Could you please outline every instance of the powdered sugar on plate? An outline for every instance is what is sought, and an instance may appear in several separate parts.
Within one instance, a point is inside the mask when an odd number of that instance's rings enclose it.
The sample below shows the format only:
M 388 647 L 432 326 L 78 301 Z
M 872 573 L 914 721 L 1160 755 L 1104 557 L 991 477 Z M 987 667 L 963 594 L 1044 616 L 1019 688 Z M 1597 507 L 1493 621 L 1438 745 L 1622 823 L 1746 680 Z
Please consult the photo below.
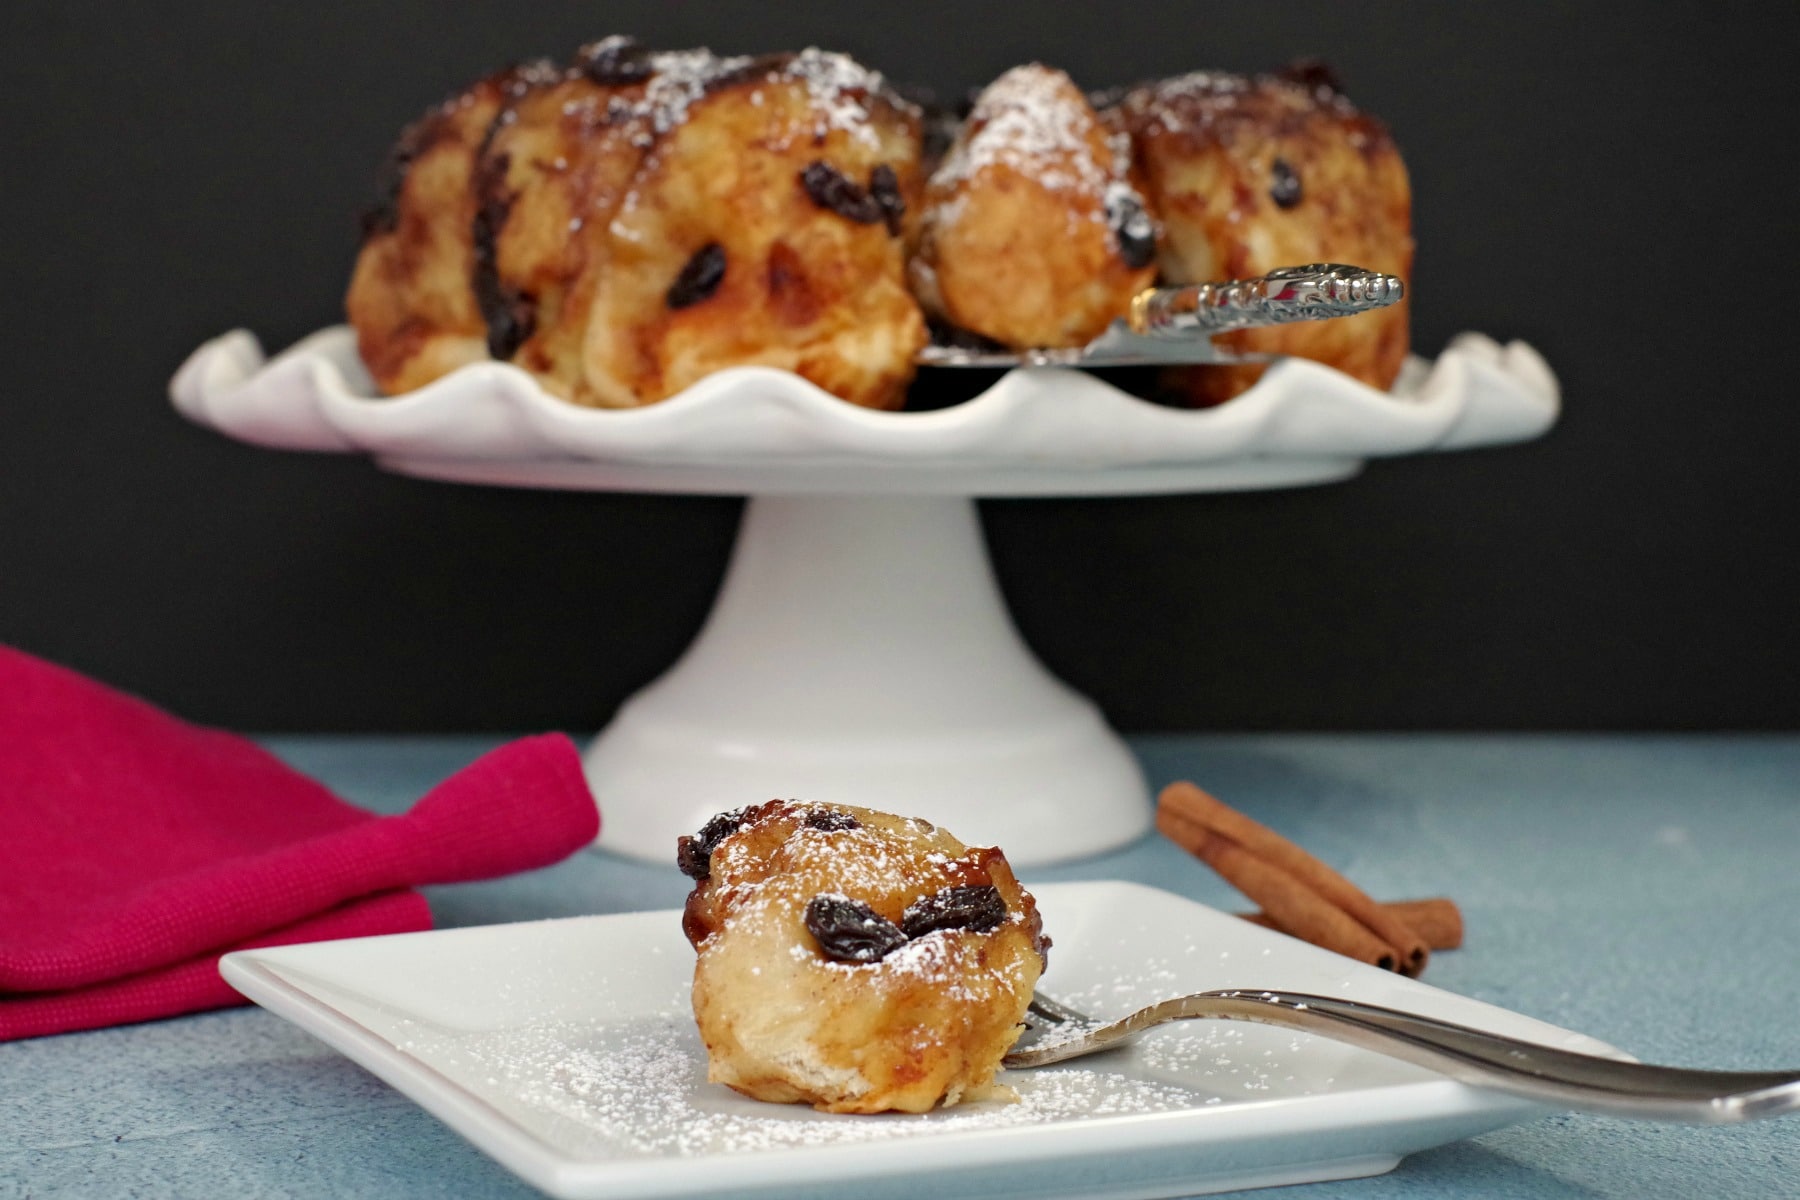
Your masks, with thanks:
M 594 1157 L 704 1156 L 853 1143 L 1176 1111 L 1261 1098 L 1213 1087 L 1205 1051 L 1185 1058 L 1203 1069 L 1189 1082 L 1179 1081 L 1179 1070 L 1153 1072 L 1166 1078 L 1146 1078 L 1143 1071 L 1122 1071 L 1116 1054 L 1104 1065 L 1066 1065 L 1002 1074 L 1000 1081 L 1018 1092 L 1019 1101 L 983 1100 L 921 1114 L 840 1115 L 750 1100 L 706 1080 L 706 1055 L 691 1020 L 684 1015 L 619 1023 L 548 1022 L 474 1035 L 420 1030 L 410 1049 L 425 1054 L 467 1089 L 531 1125 L 553 1120 L 559 1141 Z
M 766 1195 L 863 1195 L 902 1200 L 964 1180 L 984 1194 L 1087 1195 L 1102 1178 L 1120 1195 L 1211 1191 L 1366 1174 L 1413 1151 L 1503 1126 L 1532 1113 L 1526 1106 L 1348 1046 L 1247 1023 L 1183 1022 L 1151 1031 L 1122 1050 L 1002 1077 L 1020 1100 L 971 1102 L 922 1114 L 826 1115 L 802 1106 L 756 1103 L 706 1080 L 706 1057 L 691 1016 L 692 953 L 679 929 L 681 913 L 661 910 L 235 952 L 221 964 L 227 981 L 376 1073 L 544 1191 L 570 1200 L 754 1192 Z M 1160 997 L 1224 986 L 1258 986 L 1360 997 L 1557 1044 L 1607 1047 L 1335 956 L 1161 891 L 1121 882 L 1046 884 L 1033 889 L 1059 945 L 1046 992 L 1085 1012 L 1114 1019 Z

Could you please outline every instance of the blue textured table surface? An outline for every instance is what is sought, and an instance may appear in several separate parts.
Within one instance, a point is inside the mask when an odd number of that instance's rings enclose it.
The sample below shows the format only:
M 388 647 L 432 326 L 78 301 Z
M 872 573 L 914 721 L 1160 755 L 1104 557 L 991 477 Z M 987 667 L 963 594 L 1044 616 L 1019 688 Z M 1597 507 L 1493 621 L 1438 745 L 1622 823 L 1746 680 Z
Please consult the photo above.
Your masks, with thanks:
M 1380 898 L 1451 894 L 1464 908 L 1466 946 L 1434 957 L 1427 981 L 1599 1037 L 1647 1060 L 1729 1069 L 1800 1065 L 1800 737 L 1179 736 L 1135 740 L 1153 785 L 1191 777 L 1312 849 Z M 396 1092 L 271 1014 L 248 1009 L 0 1046 L 0 1197 L 233 1196 L 523 1197 L 535 1194 Z M 1690 1128 L 1571 1115 L 1552 1117 L 1411 1157 L 1389 1176 L 1258 1193 L 1291 1197 L 1800 1197 L 1800 1117 L 1735 1128 Z M 676 871 L 587 852 L 553 868 L 507 880 L 429 890 L 440 927 L 679 905 L 689 885 Z M 273 738 L 266 743 L 290 761 L 372 810 L 395 811 L 500 739 Z M 1227 886 L 1155 836 L 1115 854 L 1033 873 L 1031 879 L 1135 878 L 1222 907 L 1242 907 Z

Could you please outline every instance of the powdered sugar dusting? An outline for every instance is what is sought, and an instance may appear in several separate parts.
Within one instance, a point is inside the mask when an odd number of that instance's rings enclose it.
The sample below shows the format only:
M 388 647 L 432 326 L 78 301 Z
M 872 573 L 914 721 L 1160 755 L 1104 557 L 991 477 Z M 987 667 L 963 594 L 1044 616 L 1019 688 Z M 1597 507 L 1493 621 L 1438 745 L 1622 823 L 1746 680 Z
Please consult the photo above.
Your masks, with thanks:
M 863 824 L 848 828 L 819 828 L 797 823 L 779 849 L 786 871 L 826 869 L 834 886 L 820 894 L 851 901 L 916 888 L 922 872 L 941 874 L 946 887 L 974 865 L 983 852 L 976 850 L 957 858 L 940 848 L 927 848 L 915 841 L 942 837 L 930 823 L 901 817 L 902 833 Z M 810 939 L 790 941 L 786 949 L 791 960 L 836 974 L 850 975 L 878 969 L 883 975 L 927 982 L 947 998 L 972 1003 L 989 1001 L 996 992 L 1017 994 L 1026 984 L 1018 961 L 1004 957 L 991 962 L 973 946 L 955 944 L 944 930 L 913 938 L 880 959 L 878 964 L 842 962 L 821 955 Z M 746 875 L 740 863 L 750 848 L 727 838 L 718 851 L 712 885 L 723 929 L 788 926 L 784 911 L 793 908 L 799 898 L 776 880 Z M 804 806 L 815 814 L 832 812 L 827 806 Z M 1023 913 L 1011 912 L 1007 918 L 1015 924 L 1024 921 Z
M 934 201 L 925 214 L 928 228 L 943 229 L 953 226 L 966 211 L 968 191 L 956 186 L 998 165 L 1020 173 L 1050 191 L 1071 196 L 1069 211 L 1105 225 L 1120 245 L 1153 245 L 1157 229 L 1141 194 L 1130 182 L 1132 153 L 1129 135 L 1121 130 L 1107 132 L 1088 101 L 1064 73 L 1034 63 L 1008 71 L 987 88 L 978 99 L 965 129 L 929 182 Z M 1105 150 L 1097 154 L 1092 137 L 1098 131 L 1104 132 Z
M 1212 70 L 1198 70 L 1159 81 L 1154 87 L 1155 93 L 1167 98 L 1189 95 L 1217 96 L 1227 94 L 1248 92 L 1251 85 L 1248 77 L 1228 72 Z
M 864 66 L 846 55 L 810 47 L 794 55 L 782 68 L 780 77 L 803 82 L 822 130 L 837 130 L 845 132 L 872 147 L 879 145 L 878 139 L 870 120 L 869 99 L 887 90 L 882 74 Z M 912 108 L 895 98 L 896 107 Z
M 880 145 L 868 104 L 872 97 L 888 94 L 883 76 L 845 55 L 810 47 L 795 54 L 762 60 L 746 56 L 720 56 L 705 48 L 653 53 L 647 60 L 650 71 L 641 99 L 633 101 L 613 100 L 613 115 L 640 118 L 646 127 L 634 139 L 642 146 L 682 125 L 691 107 L 723 81 L 755 77 L 768 84 L 799 83 L 804 87 L 814 121 L 812 132 L 820 136 L 836 129 L 872 146 Z M 760 90 L 751 91 L 750 104 L 762 108 L 765 98 Z M 888 97 L 896 107 L 905 107 L 904 102 Z M 757 74 L 759 64 L 767 64 L 767 69 Z
M 661 52 L 652 55 L 649 60 L 653 73 L 646 83 L 643 99 L 634 106 L 635 114 L 646 118 L 649 129 L 639 135 L 642 145 L 677 127 L 686 120 L 689 107 L 721 79 L 748 67 L 753 60 L 745 56 L 722 57 L 702 48 L 692 50 Z
M 1131 90 L 1120 105 L 1140 130 L 1153 134 L 1201 133 L 1209 126 L 1242 112 L 1254 114 L 1273 100 L 1288 112 L 1324 111 L 1346 119 L 1356 114 L 1355 106 L 1330 83 L 1275 74 L 1251 76 L 1203 70 L 1165 79 Z M 1361 131 L 1353 129 L 1349 134 L 1353 142 Z
M 969 117 L 970 132 L 959 138 L 932 179 L 933 186 L 951 185 L 999 164 L 1030 177 L 1051 190 L 1082 190 L 1098 195 L 1113 178 L 1108 164 L 1096 163 L 1089 137 L 1095 118 L 1084 97 L 1063 73 L 1034 63 L 1009 70 L 983 91 Z
M 1250 90 L 1250 80 L 1244 76 L 1225 72 L 1201 70 L 1166 79 L 1131 94 L 1126 101 L 1127 106 L 1139 110 L 1151 126 L 1169 133 L 1180 133 L 1187 127 L 1180 102 L 1203 98 L 1210 102 L 1228 105 Z
M 1156 224 L 1144 207 L 1140 193 L 1123 179 L 1109 182 L 1103 196 L 1103 208 L 1111 225 L 1126 239 L 1151 240 L 1156 236 Z

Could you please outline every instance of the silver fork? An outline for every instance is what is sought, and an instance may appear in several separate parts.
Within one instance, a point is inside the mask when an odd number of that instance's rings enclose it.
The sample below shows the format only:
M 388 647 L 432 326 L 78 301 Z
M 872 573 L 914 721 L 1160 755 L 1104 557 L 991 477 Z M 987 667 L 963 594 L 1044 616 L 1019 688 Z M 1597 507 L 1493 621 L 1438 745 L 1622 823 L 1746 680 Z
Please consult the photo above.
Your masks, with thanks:
M 1116 1047 L 1150 1027 L 1181 1019 L 1244 1020 L 1312 1033 L 1423 1066 L 1469 1085 L 1497 1090 L 1560 1108 L 1631 1117 L 1703 1124 L 1727 1124 L 1777 1116 L 1800 1109 L 1800 1070 L 1749 1072 L 1698 1070 L 1657 1066 L 1557 1049 L 1408 1012 L 1343 999 L 1298 993 L 1232 989 L 1205 992 L 1163 1000 L 1113 1022 L 1097 1021 L 1039 993 L 1025 1017 L 1026 1030 L 1002 1064 L 1012 1069 L 1042 1066 Z

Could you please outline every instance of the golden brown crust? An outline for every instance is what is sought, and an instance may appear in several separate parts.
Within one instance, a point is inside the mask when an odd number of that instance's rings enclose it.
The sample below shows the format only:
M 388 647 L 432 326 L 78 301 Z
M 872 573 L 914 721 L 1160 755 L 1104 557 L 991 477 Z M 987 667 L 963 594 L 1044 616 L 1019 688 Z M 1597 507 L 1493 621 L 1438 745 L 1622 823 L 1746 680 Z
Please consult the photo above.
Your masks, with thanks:
M 347 305 L 366 362 L 385 392 L 411 390 L 463 364 L 492 356 L 528 369 L 553 393 L 578 403 L 616 407 L 653 404 L 721 368 L 752 363 L 785 368 L 854 403 L 897 408 L 926 335 L 922 315 L 903 284 L 903 237 L 922 190 L 919 114 L 851 59 L 814 50 L 759 59 L 722 58 L 703 51 L 652 54 L 628 39 L 614 38 L 584 48 L 570 68 L 539 67 L 495 77 L 435 113 L 402 143 L 418 145 L 399 196 L 397 231 L 373 233 L 364 246 Z M 861 205 L 823 207 L 801 180 L 814 167 L 832 170 L 864 192 Z M 723 264 L 707 288 L 676 289 L 675 282 L 703 249 Z M 870 189 L 884 201 L 869 218 Z
M 1203 72 L 1132 89 L 1115 110 L 1132 135 L 1139 164 L 1164 229 L 1160 261 L 1166 283 L 1186 283 L 1249 277 L 1280 267 L 1331 260 L 1387 272 L 1410 281 L 1413 254 L 1410 189 L 1404 163 L 1383 124 L 1352 106 L 1327 79 L 1313 75 L 1247 77 Z M 1408 314 L 1404 303 L 1361 316 L 1237 332 L 1218 339 L 1241 350 L 1306 357 L 1325 363 L 1381 389 L 1391 386 L 1408 351 Z M 1263 366 L 1187 368 L 1169 373 L 1192 403 L 1214 404 L 1253 385 Z
M 908 276 L 926 308 L 950 324 L 1015 348 L 1080 346 L 1098 336 L 1154 278 L 1154 223 L 1134 182 L 1128 139 L 1106 125 L 1066 74 L 1034 63 L 1006 72 L 978 97 L 970 116 L 928 184 L 919 245 Z
M 1007 72 L 984 92 L 927 185 L 920 113 L 853 60 L 815 50 L 756 58 L 722 58 L 705 51 L 654 53 L 623 37 L 585 46 L 570 66 L 536 63 L 495 74 L 434 109 L 405 131 L 390 160 L 390 192 L 371 215 L 345 303 L 363 358 L 383 392 L 409 392 L 465 364 L 496 358 L 527 369 L 552 393 L 581 404 L 624 408 L 657 402 L 730 365 L 760 364 L 786 369 L 857 405 L 899 408 L 927 333 L 919 301 L 947 323 L 1016 348 L 1081 345 L 1100 333 L 1160 269 L 1168 284 L 1241 277 L 1318 260 L 1347 262 L 1411 278 L 1410 192 L 1405 169 L 1388 133 L 1318 72 L 1252 78 L 1203 72 L 1129 90 L 1110 102 L 1088 101 L 1064 74 L 1036 64 Z M 1405 303 L 1360 317 L 1231 333 L 1220 340 L 1242 350 L 1314 358 L 1382 389 L 1392 385 L 1409 349 Z M 1189 403 L 1213 404 L 1252 385 L 1262 366 L 1183 368 L 1167 373 Z
M 546 69 L 540 63 L 498 72 L 426 113 L 403 132 L 388 160 L 385 194 L 365 218 L 363 242 L 346 296 L 347 317 L 357 331 L 359 350 L 377 385 L 390 394 L 416 389 L 463 365 L 487 359 L 488 326 L 470 283 L 475 267 L 476 198 L 469 183 L 490 125 L 512 91 Z
M 881 172 L 891 175 L 893 193 L 911 210 L 919 196 L 921 136 L 917 111 L 879 89 L 879 80 L 840 56 L 811 51 L 771 60 L 694 100 L 679 123 L 662 134 L 607 230 L 607 268 L 597 283 L 584 346 L 582 402 L 621 407 L 655 402 L 728 365 L 758 364 L 784 368 L 853 403 L 878 408 L 899 408 L 926 335 L 923 317 L 903 281 L 903 225 L 868 204 Z M 676 283 L 703 252 L 711 257 L 716 278 L 702 295 L 677 294 Z M 851 202 L 830 208 L 818 195 L 849 197 Z M 808 172 L 842 182 L 807 186 Z
M 487 254 L 478 254 L 471 282 L 491 329 L 490 353 L 532 372 L 547 390 L 567 400 L 583 393 L 582 347 L 593 290 L 606 266 L 606 230 L 643 160 L 649 140 L 643 81 L 604 84 L 578 68 L 513 92 L 495 119 L 472 176 L 479 235 Z
M 1048 947 L 1034 901 L 1018 884 L 1000 850 L 968 847 L 928 823 L 857 808 L 775 801 L 733 815 L 737 829 L 718 840 L 684 911 L 683 929 L 698 951 L 693 996 L 696 1018 L 709 1053 L 709 1078 L 758 1099 L 804 1103 L 836 1112 L 921 1111 L 982 1093 L 1015 1038 Z M 846 897 L 898 925 L 916 903 L 950 889 L 992 886 L 1005 905 L 1005 916 L 995 928 L 936 928 L 908 939 L 872 962 L 843 961 L 827 954 L 807 924 L 807 906 L 820 896 Z

